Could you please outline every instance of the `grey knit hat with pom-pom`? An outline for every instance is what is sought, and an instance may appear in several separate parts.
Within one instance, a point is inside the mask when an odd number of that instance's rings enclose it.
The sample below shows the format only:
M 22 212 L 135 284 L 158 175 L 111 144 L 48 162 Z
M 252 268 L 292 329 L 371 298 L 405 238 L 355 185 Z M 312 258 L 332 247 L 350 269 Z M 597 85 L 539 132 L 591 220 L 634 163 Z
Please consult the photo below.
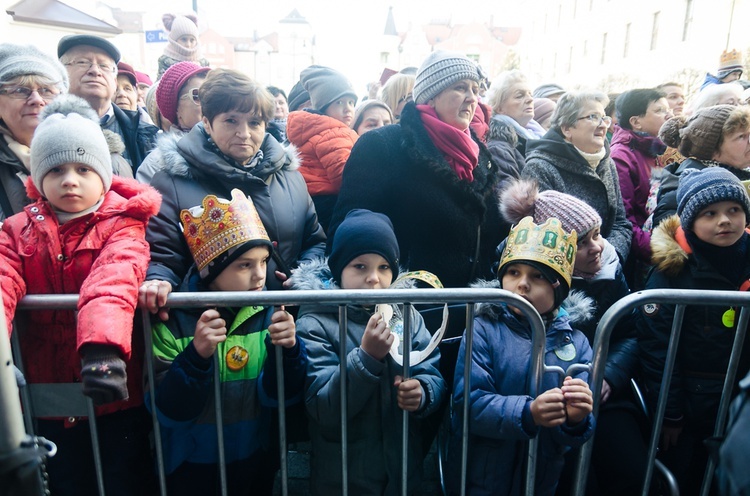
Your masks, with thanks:
M 674 117 L 663 124 L 659 133 L 659 138 L 667 145 L 677 149 L 685 157 L 691 157 L 701 160 L 711 160 L 718 149 L 722 138 L 723 126 L 737 107 L 730 105 L 718 105 L 697 110 L 689 119 L 683 116 Z
M 602 224 L 602 219 L 595 209 L 583 201 L 573 196 L 553 190 L 540 191 L 536 182 L 527 180 L 515 180 L 503 189 L 500 195 L 500 208 L 501 214 L 506 221 L 515 225 L 526 216 L 531 216 L 536 224 L 542 224 L 548 219 L 554 217 L 560 221 L 564 230 L 569 232 L 575 230 L 580 241 L 588 232 Z

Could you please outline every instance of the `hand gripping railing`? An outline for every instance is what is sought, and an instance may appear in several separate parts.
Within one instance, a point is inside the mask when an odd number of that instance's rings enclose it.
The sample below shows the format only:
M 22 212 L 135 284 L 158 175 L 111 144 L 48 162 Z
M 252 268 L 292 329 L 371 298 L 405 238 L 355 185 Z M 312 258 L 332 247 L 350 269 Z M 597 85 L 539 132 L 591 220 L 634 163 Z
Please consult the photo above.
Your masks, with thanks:
M 529 302 L 506 291 L 498 289 L 441 289 L 367 290 L 348 290 L 172 293 L 166 305 L 171 309 L 187 308 L 239 307 L 253 305 L 277 306 L 284 305 L 329 304 L 339 305 L 340 340 L 346 343 L 347 304 L 403 303 L 407 305 L 428 303 L 437 304 L 463 303 L 467 305 L 466 322 L 467 329 L 465 381 L 467 391 L 470 386 L 470 360 L 473 337 L 473 304 L 483 302 L 510 303 L 521 311 L 530 320 L 532 331 L 532 361 L 529 368 L 530 396 L 535 397 L 540 389 L 544 371 L 545 327 L 539 315 Z M 277 369 L 281 454 L 281 493 L 286 496 L 288 473 L 287 468 L 283 376 L 283 362 L 280 355 L 281 351 L 277 346 Z M 42 309 L 71 310 L 76 308 L 78 295 L 29 295 L 19 302 L 19 310 L 37 310 Z M 223 458 L 224 444 L 222 425 L 222 407 L 220 398 L 215 399 L 222 496 L 227 494 L 225 466 Z M 536 437 L 529 442 L 529 453 L 525 479 L 525 495 L 533 496 L 538 442 Z M 408 467 L 407 461 L 409 412 L 403 413 L 401 493 L 407 495 Z M 160 432 L 156 414 L 152 412 L 161 495 L 167 495 Z M 463 407 L 464 415 L 461 470 L 462 494 L 465 494 L 466 462 L 468 443 L 468 423 L 469 395 L 465 394 Z M 348 455 L 346 439 L 347 428 L 346 401 L 342 401 L 342 494 L 347 495 L 347 463 Z M 144 312 L 143 320 L 146 343 L 146 366 L 150 379 L 154 376 L 152 354 L 150 316 Z M 341 346 L 341 397 L 346 398 L 346 348 Z M 411 312 L 405 311 L 405 349 L 411 348 Z M 410 377 L 409 353 L 403 353 L 403 377 Z M 151 410 L 155 412 L 155 398 L 151 393 Z M 220 396 L 220 389 L 215 387 L 216 395 Z M 215 375 L 214 379 L 218 385 L 219 378 Z M 100 483 L 100 495 L 104 488 Z M 92 432 L 96 427 L 92 421 Z
M 741 353 L 747 330 L 750 302 L 750 292 L 728 291 L 678 290 L 655 289 L 634 293 L 616 302 L 602 317 L 597 327 L 593 347 L 593 371 L 590 379 L 594 401 L 593 410 L 595 417 L 598 412 L 603 376 L 609 348 L 610 335 L 619 320 L 630 313 L 633 309 L 647 303 L 666 304 L 676 305 L 666 361 L 656 410 L 653 416 L 653 426 L 649 447 L 647 471 L 641 495 L 647 496 L 654 469 L 654 463 L 673 370 L 675 362 L 685 308 L 690 305 L 713 306 L 738 306 L 742 307 L 724 384 L 714 431 L 714 436 L 722 436 L 726 427 L 726 419 Z M 586 479 L 590 464 L 593 442 L 593 436 L 582 446 L 574 481 L 573 494 L 580 495 L 584 494 Z M 714 462 L 709 458 L 701 491 L 701 496 L 706 496 L 710 488 L 714 470 Z

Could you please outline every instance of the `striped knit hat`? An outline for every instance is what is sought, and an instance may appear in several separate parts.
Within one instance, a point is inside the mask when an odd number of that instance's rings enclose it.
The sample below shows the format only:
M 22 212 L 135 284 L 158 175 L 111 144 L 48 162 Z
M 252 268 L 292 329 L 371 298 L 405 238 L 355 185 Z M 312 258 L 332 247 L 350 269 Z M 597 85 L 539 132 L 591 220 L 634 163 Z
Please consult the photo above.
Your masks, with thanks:
M 413 97 L 416 104 L 425 104 L 455 82 L 465 79 L 469 79 L 478 82 L 482 79 L 478 66 L 464 55 L 457 52 L 437 51 L 431 53 L 422 64 L 417 73 L 413 92 Z
M 722 167 L 709 167 L 701 170 L 686 170 L 681 174 L 677 191 L 677 210 L 682 228 L 686 230 L 691 230 L 697 215 L 709 205 L 725 201 L 733 201 L 742 206 L 747 220 L 750 220 L 750 199 L 744 186 L 736 176 Z
M 573 196 L 553 190 L 540 191 L 535 181 L 519 180 L 510 183 L 500 194 L 500 211 L 506 221 L 515 225 L 526 216 L 531 216 L 536 224 L 541 224 L 550 218 L 557 218 L 566 232 L 575 230 L 580 241 L 588 232 L 602 224 L 602 219 L 595 209 L 585 202 Z

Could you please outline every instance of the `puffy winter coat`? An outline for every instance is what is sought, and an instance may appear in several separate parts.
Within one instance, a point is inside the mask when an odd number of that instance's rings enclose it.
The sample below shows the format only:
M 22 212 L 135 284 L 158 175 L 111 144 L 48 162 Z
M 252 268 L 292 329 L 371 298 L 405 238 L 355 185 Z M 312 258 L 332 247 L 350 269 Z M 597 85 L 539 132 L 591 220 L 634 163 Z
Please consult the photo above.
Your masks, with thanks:
M 529 372 L 532 348 L 530 326 L 525 318 L 516 316 L 507 306 L 487 303 L 478 305 L 474 322 L 473 343 L 469 366 L 471 370 L 471 389 L 469 395 L 469 429 L 467 483 L 467 495 L 506 495 L 521 494 L 525 474 L 524 465 L 525 442 L 539 435 L 539 448 L 537 457 L 535 495 L 553 495 L 565 460 L 563 454 L 571 447 L 581 446 L 593 433 L 595 420 L 591 414 L 578 425 L 571 427 L 564 425 L 552 428 L 541 428 L 533 424 L 529 407 L 533 399 L 529 394 Z M 560 366 L 565 370 L 573 363 L 589 363 L 592 358 L 592 351 L 587 339 L 581 332 L 571 328 L 567 310 L 560 309 L 558 315 L 547 327 L 544 363 L 550 366 Z M 464 334 L 458 356 L 453 391 L 454 413 L 451 424 L 448 483 L 450 494 L 460 494 L 460 466 L 463 401 L 465 392 L 464 375 L 466 344 Z M 561 386 L 562 378 L 556 374 L 544 374 L 540 393 Z M 590 299 L 581 299 L 575 312 L 590 313 Z M 575 376 L 587 381 L 589 374 L 583 373 Z M 488 285 L 500 288 L 499 281 L 495 280 Z
M 529 141 L 527 145 L 526 164 L 521 174 L 523 178 L 535 179 L 539 184 L 541 190 L 553 190 L 566 193 L 585 201 L 598 212 L 602 219 L 601 233 L 615 248 L 622 262 L 627 259 L 630 249 L 632 233 L 630 222 L 626 218 L 616 167 L 609 157 L 609 146 L 605 141 L 605 148 L 607 153 L 594 170 L 571 143 L 566 142 L 562 135 L 554 129 L 550 129 L 542 139 Z
M 521 138 L 512 125 L 508 123 L 509 117 L 500 115 L 495 115 L 490 119 L 489 126 L 489 132 L 487 142 L 487 148 L 491 156 L 494 163 L 498 166 L 499 170 L 498 174 L 500 177 L 498 188 L 500 191 L 510 180 L 520 178 L 521 171 L 525 164 L 524 151 L 525 153 L 525 138 L 522 143 Z
M 227 157 L 209 140 L 201 122 L 179 141 L 172 139 L 160 140 L 161 163 L 150 184 L 162 193 L 164 199 L 159 213 L 148 223 L 147 238 L 151 246 L 151 259 L 147 279 L 158 279 L 168 281 L 175 287 L 179 285 L 192 264 L 193 260 L 180 228 L 179 211 L 200 205 L 205 196 L 212 194 L 222 198 L 231 198 L 231 189 L 238 188 L 251 197 L 271 240 L 279 244 L 274 250 L 291 269 L 301 260 L 323 255 L 325 236 L 320 226 L 303 178 L 297 170 L 298 163 L 292 150 L 285 150 L 271 135 L 266 135 L 261 147 L 262 160 L 252 168 L 243 168 Z M 272 258 L 268 263 L 266 284 L 269 289 L 281 289 L 281 283 L 273 272 L 281 269 Z
M 81 360 L 78 350 L 85 344 L 105 344 L 117 347 L 127 363 L 129 400 L 115 402 L 96 409 L 98 413 L 107 413 L 142 404 L 142 378 L 143 336 L 133 335 L 133 321 L 139 286 L 144 279 L 149 260 L 149 250 L 145 238 L 146 223 L 158 211 L 161 198 L 158 192 L 131 179 L 124 179 L 114 176 L 111 188 L 98 210 L 60 225 L 48 202 L 43 199 L 31 181 L 27 181 L 27 194 L 35 201 L 18 214 L 6 219 L 0 232 L 0 280 L 7 323 L 11 324 L 19 299 L 28 294 L 79 294 L 77 321 L 73 311 L 41 310 L 28 313 L 29 321 L 21 337 L 21 348 L 27 380 L 32 383 L 61 383 L 80 382 Z
M 732 309 L 727 306 L 689 306 L 685 310 L 681 336 L 670 387 L 665 418 L 676 420 L 684 417 L 690 423 L 708 423 L 712 426 L 715 419 L 725 375 L 736 331 L 739 309 L 733 319 L 726 319 Z M 725 278 L 698 252 L 694 252 L 685 240 L 677 215 L 664 220 L 655 230 L 652 237 L 653 261 L 655 268 L 651 271 L 645 289 L 739 290 L 738 286 Z M 662 304 L 647 304 L 641 307 L 637 315 L 638 345 L 647 400 L 654 409 L 660 389 L 674 314 L 674 305 Z M 745 340 L 738 377 L 743 377 L 750 367 L 750 341 Z M 743 264 L 735 268 L 744 281 L 750 276 L 750 241 L 746 241 L 747 253 Z
M 510 226 L 500 218 L 496 190 L 498 171 L 484 144 L 472 135 L 480 150 L 478 164 L 473 171 L 474 181 L 460 180 L 430 139 L 414 103 L 405 105 L 399 125 L 382 127 L 364 134 L 356 143 L 344 170 L 342 187 L 329 230 L 329 239 L 351 209 L 362 208 L 383 213 L 391 219 L 399 245 L 402 266 L 411 270 L 426 270 L 436 274 L 445 287 L 465 287 L 476 278 L 491 278 L 491 266 L 495 259 L 495 247 L 507 236 Z
M 349 493 L 360 495 L 401 495 L 401 469 L 402 411 L 398 406 L 394 384 L 395 375 L 402 375 L 402 369 L 388 354 L 383 361 L 375 360 L 360 349 L 360 345 L 367 322 L 374 312 L 373 308 L 349 305 L 348 311 L 345 371 L 347 375 L 348 419 Z M 308 364 L 305 400 L 308 414 L 312 444 L 311 489 L 314 495 L 341 494 L 341 438 L 340 351 L 338 305 L 312 305 L 301 307 L 297 323 L 298 332 L 305 342 L 308 353 Z M 409 486 L 412 491 L 417 487 L 424 454 L 422 450 L 421 419 L 435 411 L 446 395 L 445 383 L 438 370 L 439 352 L 436 348 L 427 359 L 411 367 L 411 377 L 420 381 L 425 396 L 422 408 L 409 416 Z M 337 289 L 326 263 L 319 260 L 302 266 L 294 272 L 295 289 Z M 412 309 L 413 350 L 424 349 L 431 338 L 419 314 Z

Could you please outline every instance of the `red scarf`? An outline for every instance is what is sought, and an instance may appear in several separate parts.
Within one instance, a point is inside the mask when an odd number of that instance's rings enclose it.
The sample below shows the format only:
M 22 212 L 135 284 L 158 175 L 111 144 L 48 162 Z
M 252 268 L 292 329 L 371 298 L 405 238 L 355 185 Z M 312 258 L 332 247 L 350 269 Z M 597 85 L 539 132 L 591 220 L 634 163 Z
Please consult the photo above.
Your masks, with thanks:
M 423 104 L 416 106 L 420 113 L 421 119 L 432 142 L 442 154 L 450 166 L 462 180 L 473 181 L 473 170 L 478 163 L 479 147 L 472 139 L 468 128 L 462 131 L 440 120 L 432 107 Z

